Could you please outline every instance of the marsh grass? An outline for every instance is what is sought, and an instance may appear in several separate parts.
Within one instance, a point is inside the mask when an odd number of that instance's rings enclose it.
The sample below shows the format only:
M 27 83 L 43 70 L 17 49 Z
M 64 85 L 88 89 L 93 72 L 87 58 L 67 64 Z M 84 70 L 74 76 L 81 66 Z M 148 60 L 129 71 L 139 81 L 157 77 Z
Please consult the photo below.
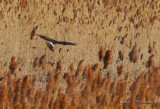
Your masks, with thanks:
M 137 100 L 150 101 L 155 101 L 156 97 L 160 96 L 160 92 L 159 89 L 160 85 L 159 72 L 159 68 L 151 65 L 147 73 L 142 72 L 134 82 L 130 84 L 117 76 L 117 79 L 112 80 L 112 76 L 111 73 L 108 73 L 108 76 L 101 76 L 105 73 L 95 66 L 101 66 L 97 64 L 93 67 L 90 65 L 88 65 L 83 68 L 83 58 L 79 63 L 75 72 L 79 72 L 76 74 L 70 72 L 66 73 L 63 73 L 62 68 L 62 62 L 60 61 L 57 62 L 57 66 L 53 73 L 51 73 L 50 78 L 44 90 L 38 90 L 34 85 L 35 78 L 28 75 L 22 78 L 17 79 L 16 80 L 12 72 L 8 72 L 7 77 L 3 79 L 1 83 L 0 100 L 0 104 L 3 109 L 13 109 L 13 108 L 17 109 L 21 108 L 34 109 L 71 109 L 94 108 L 122 108 L 122 107 L 129 108 L 145 108 L 145 104 L 144 106 L 136 104 L 121 104 L 118 102 L 125 100 L 129 100 L 133 101 Z M 122 63 L 118 69 L 117 73 L 122 76 L 124 68 Z M 106 58 L 107 64 L 110 62 L 111 56 L 109 56 L 111 51 L 107 51 L 106 54 L 107 54 Z M 60 85 L 61 81 L 67 85 L 65 89 L 61 86 Z M 11 63 L 15 63 L 15 57 L 11 57 Z M 74 72 L 73 67 L 73 63 L 70 66 L 70 71 Z M 41 61 L 45 65 L 44 56 Z M 153 103 L 147 106 L 152 108 Z M 82 71 L 82 74 L 78 73 Z M 128 89 L 129 86 L 129 91 Z M 63 88 L 63 92 L 62 89 Z

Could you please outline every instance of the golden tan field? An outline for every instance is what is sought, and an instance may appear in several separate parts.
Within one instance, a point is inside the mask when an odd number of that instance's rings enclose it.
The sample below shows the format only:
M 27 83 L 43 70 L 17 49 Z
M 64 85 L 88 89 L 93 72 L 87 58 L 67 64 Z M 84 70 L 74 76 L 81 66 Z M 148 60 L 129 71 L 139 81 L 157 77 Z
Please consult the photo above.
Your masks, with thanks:
M 160 1 L 158 0 L 0 0 L 0 78 L 0 109 L 74 109 L 160 109 L 160 104 L 160 39 Z

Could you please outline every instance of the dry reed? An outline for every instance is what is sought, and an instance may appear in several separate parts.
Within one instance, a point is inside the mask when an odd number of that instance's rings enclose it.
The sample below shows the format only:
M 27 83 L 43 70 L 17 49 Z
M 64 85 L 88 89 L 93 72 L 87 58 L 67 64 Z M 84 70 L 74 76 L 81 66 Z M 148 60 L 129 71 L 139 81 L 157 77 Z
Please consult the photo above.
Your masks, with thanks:
M 83 66 L 82 65 L 84 60 L 82 59 L 79 63 L 77 69 L 76 74 L 75 72 L 75 77 L 79 76 L 81 71 L 82 71 Z
M 57 63 L 56 71 L 60 70 L 61 72 L 62 68 L 62 63 L 60 59 Z
M 112 51 L 111 50 L 107 50 L 104 58 L 104 69 L 107 69 L 109 64 L 111 63 L 112 55 Z
M 91 87 L 94 77 L 94 73 L 90 65 L 88 67 L 88 86 Z
M 119 52 L 119 56 L 120 60 L 123 60 L 124 57 L 122 52 L 120 50 Z
M 154 56 L 155 55 L 151 55 L 149 58 L 148 63 L 148 67 L 155 67 L 155 63 L 153 58 Z
M 15 57 L 14 55 L 11 59 L 10 68 L 11 73 L 14 74 L 16 69 L 18 68 L 18 63 L 15 59 Z
M 66 81 L 69 88 L 72 84 L 73 82 L 73 80 L 72 75 L 69 73 L 67 73 L 66 77 Z
M 97 79 L 97 87 L 98 89 L 101 88 L 102 80 L 101 72 L 98 72 Z
M 39 60 L 37 56 L 34 61 L 33 66 L 35 68 L 39 66 Z
M 54 104 L 54 109 L 59 109 L 60 107 L 60 97 L 58 96 Z
M 160 96 L 160 90 L 159 68 L 152 64 L 149 66 L 154 66 L 149 69 L 148 73 L 143 73 L 136 78 L 135 82 L 127 82 L 122 79 L 118 78 L 112 78 L 112 73 L 108 71 L 107 77 L 106 75 L 103 75 L 107 73 L 103 70 L 99 71 L 99 64 L 93 64 L 94 66 L 92 69 L 91 65 L 85 66 L 82 76 L 80 73 L 83 68 L 82 66 L 83 60 L 80 61 L 78 65 L 77 70 L 75 76 L 74 73 L 73 64 L 70 65 L 70 73 L 62 72 L 62 65 L 61 60 L 57 62 L 57 66 L 55 72 L 50 75 L 50 79 L 47 84 L 45 90 L 38 90 L 39 86 L 34 87 L 34 82 L 27 74 L 23 79 L 19 78 L 18 80 L 14 79 L 15 75 L 10 72 L 7 74 L 9 78 L 5 77 L 1 82 L 0 97 L 0 105 L 2 108 L 21 109 L 21 108 L 28 109 L 46 109 L 50 108 L 57 109 L 73 109 L 77 108 L 80 109 L 95 108 L 97 109 L 106 108 L 110 109 L 115 108 L 129 108 L 133 109 L 140 108 L 145 108 L 145 107 L 137 105 L 133 103 L 127 104 L 129 105 L 124 104 L 120 104 L 119 102 L 127 99 L 127 100 L 134 101 L 138 100 L 147 101 L 153 101 Z M 106 52 L 104 60 L 104 66 L 107 68 L 111 61 L 112 57 L 111 49 Z M 123 63 L 117 69 L 119 75 L 123 75 L 124 69 Z M 42 64 L 46 64 L 44 57 L 42 55 L 40 62 Z M 12 57 L 11 62 L 12 63 L 16 62 L 15 57 Z M 150 108 L 154 106 L 153 104 L 150 104 L 149 107 Z M 79 77 L 74 79 L 74 76 Z M 63 76 L 64 74 L 64 78 L 60 78 Z M 39 59 L 37 57 L 36 61 Z M 129 87 L 129 90 L 126 89 Z M 34 65 L 37 66 L 39 65 Z
M 152 48 L 150 44 L 149 43 L 148 49 L 148 53 L 152 54 Z
M 84 71 L 82 75 L 83 79 L 87 77 L 88 73 L 88 66 L 85 66 Z
M 138 58 L 137 49 L 137 45 L 136 43 L 132 50 L 130 54 L 130 60 L 135 63 L 135 61 L 136 63 Z
M 71 74 L 74 70 L 73 63 L 71 63 L 69 69 L 70 67 Z
M 122 75 L 122 74 L 124 71 L 124 65 L 122 63 L 119 67 L 118 65 L 117 72 L 118 70 L 118 76 Z
M 38 26 L 36 26 L 36 28 L 35 26 L 31 32 L 30 40 L 31 39 L 32 41 L 35 35 L 36 29 L 37 31 Z
M 99 63 L 96 63 L 93 67 L 94 71 L 98 72 L 96 71 L 98 71 L 100 67 Z
M 64 95 L 63 95 L 61 100 L 60 101 L 60 109 L 66 109 L 68 106 L 68 95 L 66 94 Z
M 146 101 L 151 101 L 151 93 L 150 89 L 147 89 L 146 92 L 146 99 L 145 97 Z
M 39 61 L 40 65 L 45 65 L 46 63 L 46 55 L 45 55 L 41 56 L 41 57 Z
M 2 91 L 1 89 L 0 100 L 0 107 L 3 109 L 7 109 L 8 105 L 7 92 L 7 88 L 4 81 L 2 81 L 1 85 Z
M 32 108 L 34 109 L 38 109 L 39 108 L 40 98 L 40 93 L 42 92 L 38 91 L 37 91 L 34 97 L 34 102 Z
M 41 102 L 40 109 L 48 109 L 49 104 L 48 106 L 49 102 L 49 93 L 47 89 L 44 93 L 43 98 L 42 96 Z
M 60 80 L 60 76 L 61 72 L 58 70 L 54 76 L 55 82 L 56 85 L 59 81 Z
M 103 49 L 104 48 L 100 47 L 99 56 L 99 61 L 102 61 L 104 57 Z

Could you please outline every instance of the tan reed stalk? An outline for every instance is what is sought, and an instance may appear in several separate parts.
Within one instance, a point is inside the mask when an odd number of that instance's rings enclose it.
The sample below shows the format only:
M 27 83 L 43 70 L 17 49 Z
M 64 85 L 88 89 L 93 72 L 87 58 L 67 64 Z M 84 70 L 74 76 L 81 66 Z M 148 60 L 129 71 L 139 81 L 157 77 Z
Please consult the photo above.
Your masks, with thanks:
M 7 88 L 4 81 L 2 81 L 1 83 L 1 87 L 2 91 L 1 89 L 0 102 L 0 107 L 3 109 L 7 109 L 8 107 L 8 103 L 7 92 Z
M 28 102 L 27 98 L 27 94 L 28 90 L 32 87 L 31 86 L 30 80 L 28 75 L 26 75 L 23 79 L 22 87 L 21 100 L 22 106 L 23 108 L 27 108 L 28 106 L 27 102 Z
M 60 77 L 56 77 L 56 79 L 54 79 L 55 74 L 52 74 L 48 83 L 46 87 L 46 89 L 49 93 L 55 86 L 55 80 L 58 81 L 57 79 Z
M 41 93 L 40 95 L 41 91 L 37 91 L 34 97 L 34 102 L 32 108 L 33 109 L 39 109 L 40 101 L 40 97 Z
M 54 108 L 52 109 L 60 109 L 60 97 L 57 97 L 57 98 L 54 104 Z
M 49 109 L 53 109 L 54 105 L 54 100 L 53 96 L 52 96 L 49 102 Z
M 84 71 L 82 75 L 83 79 L 87 77 L 88 75 L 88 66 L 85 66 Z
M 60 79 L 60 77 L 61 73 L 58 69 L 57 72 L 54 77 L 55 81 L 56 86 L 57 85 Z
M 79 63 L 77 69 L 76 74 L 75 72 L 75 77 L 79 76 L 81 71 L 82 71 L 83 66 L 82 66 L 84 59 L 82 59 Z
M 152 54 L 149 58 L 148 63 L 148 67 L 156 67 L 156 65 L 153 57 L 155 56 L 153 55 Z
M 15 85 L 14 81 L 12 79 L 12 74 L 10 72 L 8 75 L 7 85 L 8 89 L 8 100 L 10 104 L 10 107 L 12 105 L 13 97 L 14 97 Z
M 105 84 L 105 93 L 107 94 L 109 92 L 111 83 L 111 78 L 107 79 L 107 80 Z
M 124 65 L 122 64 L 117 68 L 118 74 L 118 76 L 122 75 L 122 74 L 124 71 Z
M 112 55 L 112 51 L 111 50 L 107 50 L 104 58 L 104 69 L 107 69 L 109 64 L 111 63 Z
M 74 70 L 73 64 L 74 63 L 71 63 L 69 69 L 70 67 L 70 71 L 72 75 Z
M 154 89 L 158 89 L 158 88 L 160 85 L 160 77 L 159 73 L 160 69 L 158 68 L 154 68 L 154 73 L 153 71 L 154 77 Z
M 67 73 L 66 77 L 66 81 L 69 88 L 72 84 L 73 82 L 73 80 L 72 75 L 69 73 Z
M 56 71 L 59 71 L 57 70 L 61 71 L 62 69 L 62 63 L 60 59 L 57 63 Z
M 154 88 L 154 74 L 152 72 L 149 77 L 149 81 L 150 89 L 153 90 Z
M 99 70 L 97 77 L 97 88 L 100 89 L 101 87 L 102 81 L 101 72 Z
M 88 88 L 91 88 L 92 83 L 94 79 L 94 72 L 90 65 L 88 67 Z
M 60 100 L 60 109 L 66 109 L 68 106 L 68 96 L 69 95 L 65 94 L 61 97 L 63 98 Z
M 93 68 L 96 73 L 98 71 L 100 67 L 99 63 L 96 63 Z
M 130 60 L 131 58 L 131 61 L 135 62 L 133 63 L 137 62 L 138 57 L 137 50 L 137 45 L 136 43 L 132 50 Z
M 35 68 L 39 66 L 39 61 L 38 57 L 36 57 L 33 64 L 33 68 Z
M 104 57 L 104 52 L 102 47 L 100 47 L 99 56 L 99 61 L 102 61 Z
M 146 101 L 149 101 L 147 102 L 152 101 L 152 97 L 150 96 L 152 96 L 151 91 L 152 90 L 148 89 L 146 91 L 146 96 L 145 97 Z
M 16 69 L 18 68 L 18 63 L 15 59 L 15 57 L 14 55 L 11 59 L 10 68 L 11 73 L 14 74 Z
M 146 86 L 145 88 L 144 84 L 141 84 L 140 90 L 139 93 L 139 100 L 141 101 L 145 101 L 146 90 Z
M 29 88 L 31 88 L 31 86 L 30 79 L 28 75 L 27 75 L 23 78 L 22 89 L 22 97 L 23 95 L 26 96 L 26 94 Z
M 21 107 L 23 105 L 20 105 L 21 100 L 20 102 L 21 98 L 21 93 L 22 83 L 22 79 L 20 77 L 16 82 L 15 94 L 13 104 L 14 109 L 16 107 Z
M 151 46 L 150 43 L 148 47 L 148 51 L 151 55 L 152 54 L 152 50 L 153 51 Z
M 32 86 L 28 91 L 27 95 L 28 107 L 29 108 L 31 108 L 33 104 L 34 98 L 34 90 Z
M 47 89 L 44 93 L 44 94 L 41 101 L 40 109 L 48 109 L 49 103 L 49 98 L 50 94 Z
M 93 81 L 91 91 L 93 92 L 97 90 L 97 79 L 96 77 Z
M 45 65 L 46 63 L 46 55 L 45 55 L 41 56 L 41 57 L 39 61 L 40 65 Z

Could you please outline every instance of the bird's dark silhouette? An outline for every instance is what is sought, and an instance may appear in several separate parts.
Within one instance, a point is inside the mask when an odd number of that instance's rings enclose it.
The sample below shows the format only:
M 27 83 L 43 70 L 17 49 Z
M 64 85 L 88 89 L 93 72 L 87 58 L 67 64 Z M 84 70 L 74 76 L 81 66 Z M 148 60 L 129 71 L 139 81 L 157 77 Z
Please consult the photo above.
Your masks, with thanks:
M 34 34 L 45 40 L 53 43 L 54 44 L 68 45 L 77 45 L 74 43 L 63 41 L 57 41 L 53 39 L 49 38 L 46 36 L 38 34 Z

